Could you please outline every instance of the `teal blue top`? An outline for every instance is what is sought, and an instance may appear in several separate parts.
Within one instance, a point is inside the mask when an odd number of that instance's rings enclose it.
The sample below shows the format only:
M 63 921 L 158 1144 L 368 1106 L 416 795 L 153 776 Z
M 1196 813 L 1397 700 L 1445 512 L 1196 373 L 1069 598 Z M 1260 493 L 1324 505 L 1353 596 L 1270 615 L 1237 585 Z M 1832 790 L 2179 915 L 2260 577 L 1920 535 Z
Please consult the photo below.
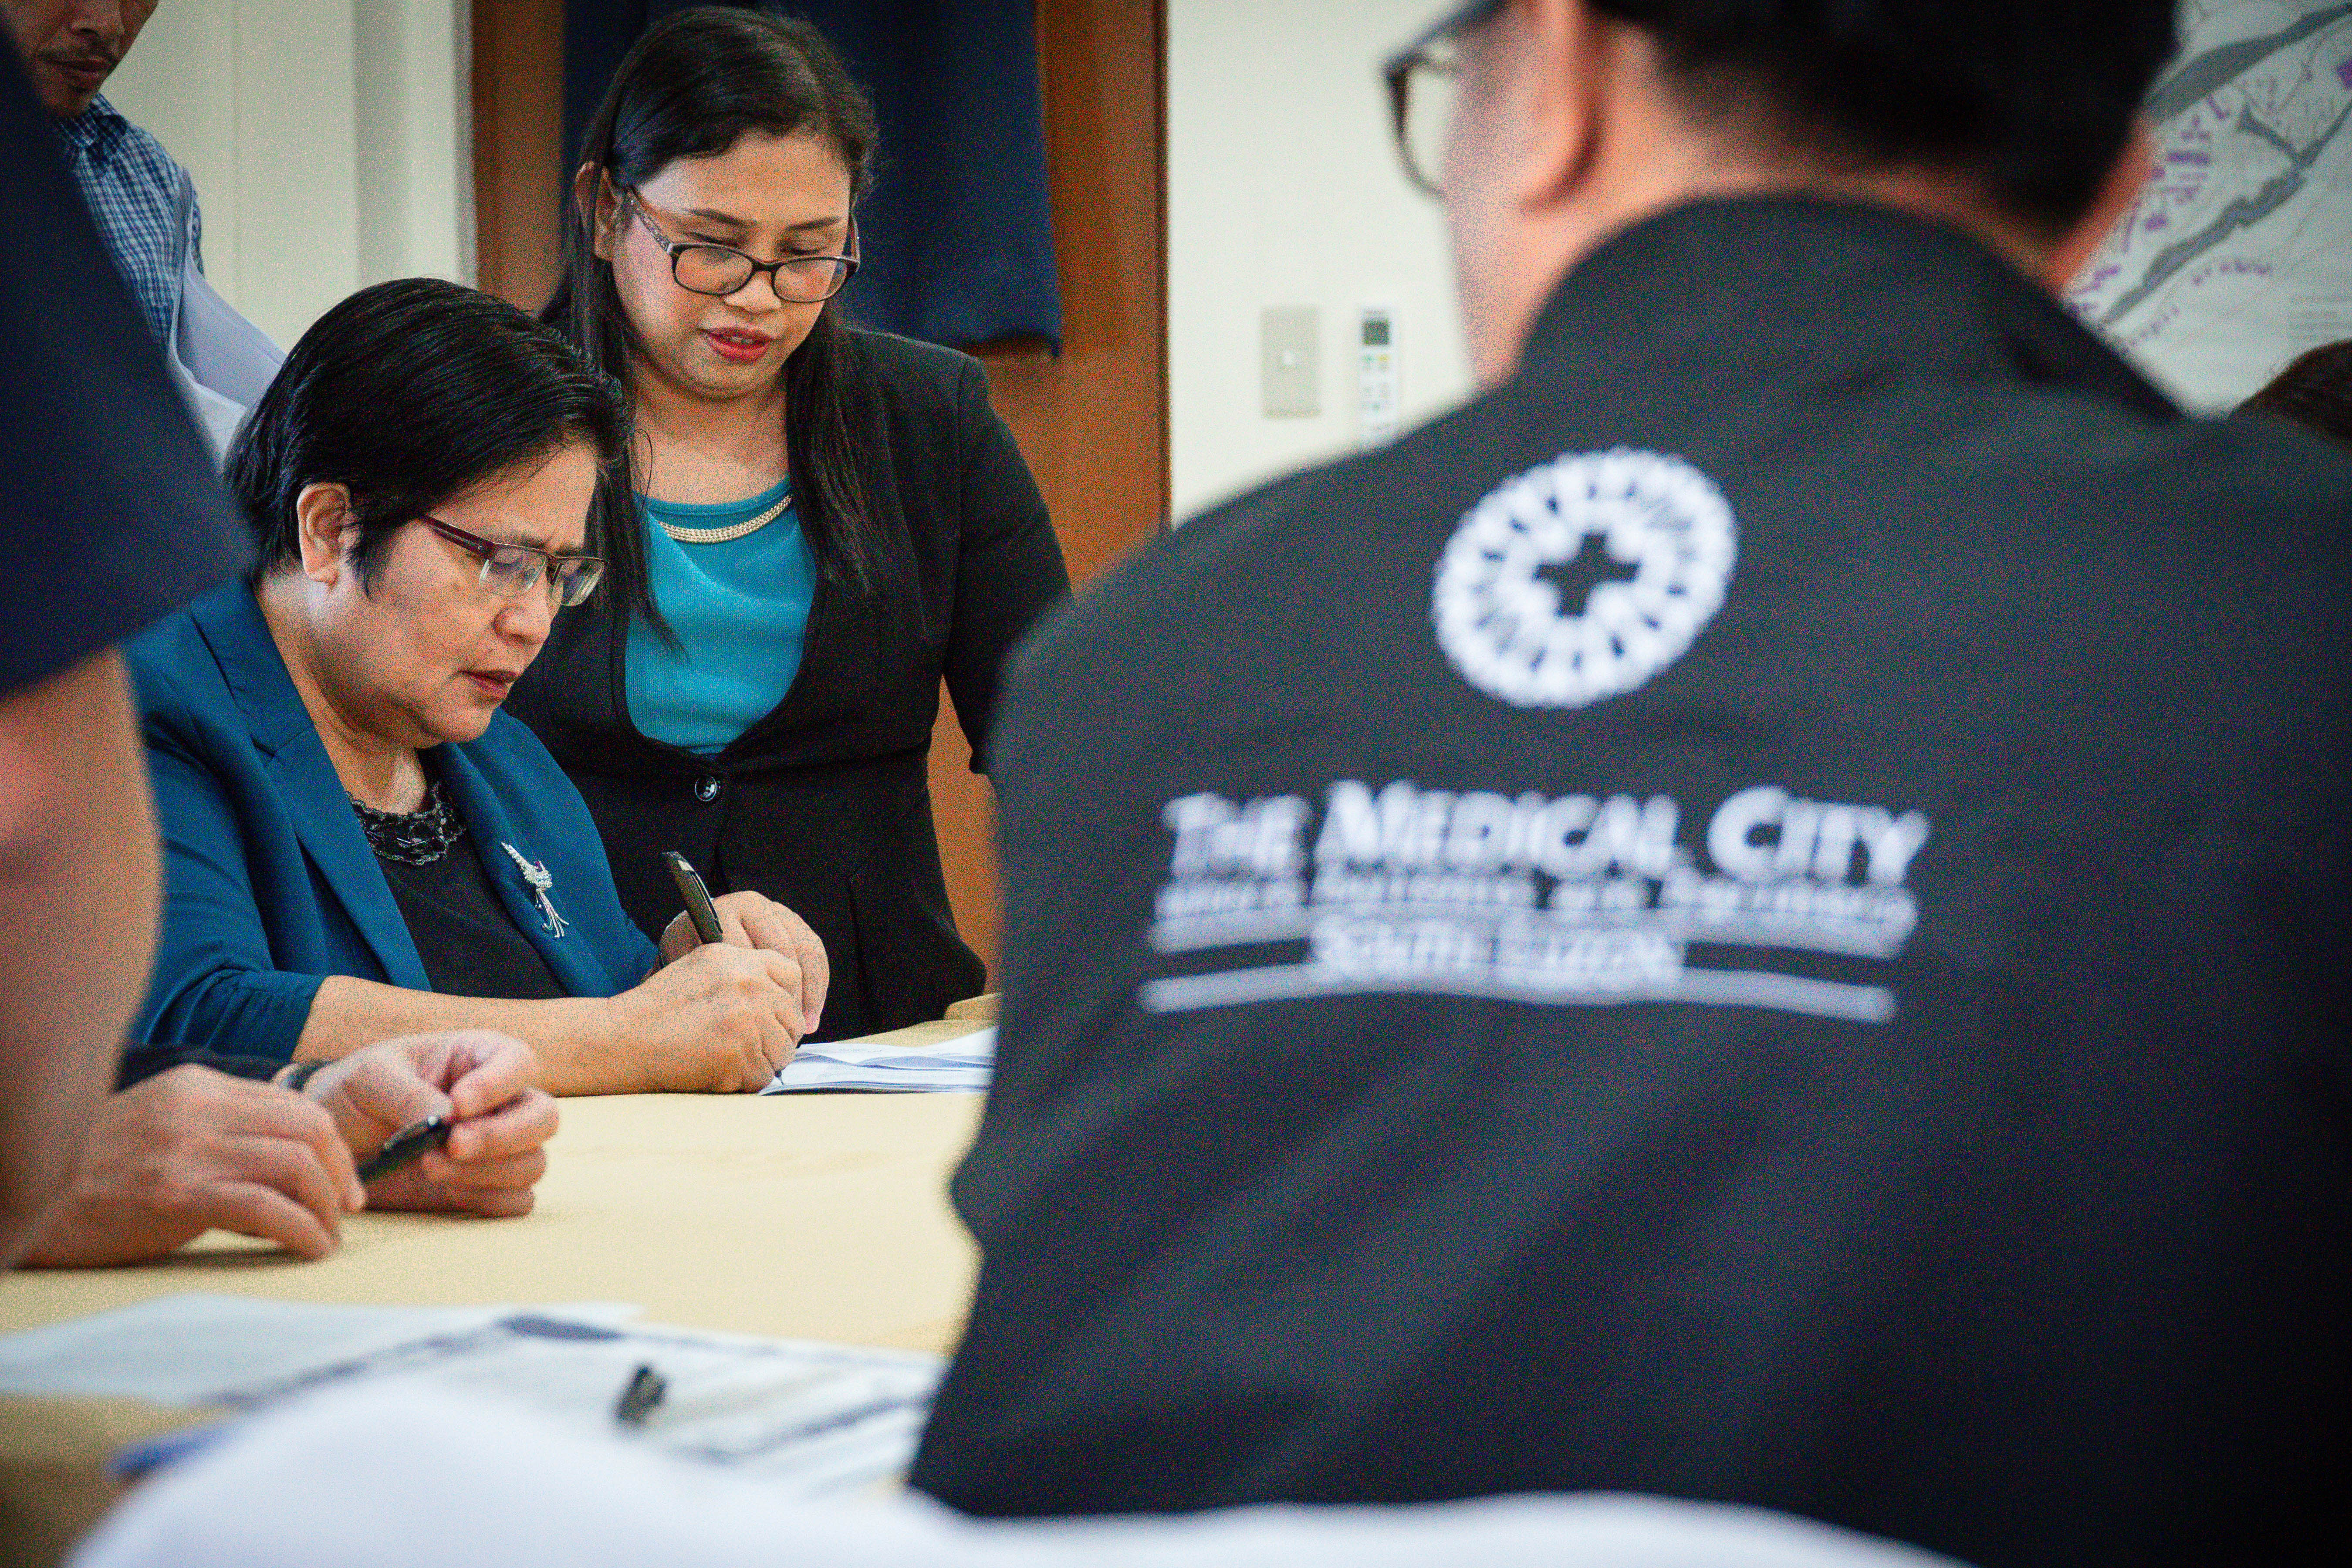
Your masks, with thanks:
M 675 649 L 635 617 L 628 627 L 625 668 L 627 710 L 636 729 L 649 739 L 708 755 L 720 752 L 782 701 L 794 680 L 803 655 L 817 574 L 794 507 L 745 537 L 717 543 L 680 543 L 660 527 L 664 521 L 683 529 L 721 529 L 750 521 L 786 499 L 788 483 L 745 500 L 714 505 L 677 504 L 638 497 L 653 599 L 679 641 Z

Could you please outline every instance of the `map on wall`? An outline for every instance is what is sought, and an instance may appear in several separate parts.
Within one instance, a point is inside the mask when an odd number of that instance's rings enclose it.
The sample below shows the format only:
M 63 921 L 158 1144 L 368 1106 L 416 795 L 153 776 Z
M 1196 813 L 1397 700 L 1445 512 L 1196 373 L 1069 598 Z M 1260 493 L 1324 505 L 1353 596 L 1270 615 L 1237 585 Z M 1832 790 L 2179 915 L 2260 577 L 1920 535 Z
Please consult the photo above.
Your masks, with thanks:
M 2182 54 L 2154 87 L 2147 106 L 2158 145 L 2159 169 L 2135 208 L 2108 238 L 2070 295 L 2070 304 L 2187 405 L 2204 411 L 2222 411 L 2255 391 L 2299 352 L 2352 335 L 2352 2 L 2329 0 L 2187 0 L 2181 10 Z

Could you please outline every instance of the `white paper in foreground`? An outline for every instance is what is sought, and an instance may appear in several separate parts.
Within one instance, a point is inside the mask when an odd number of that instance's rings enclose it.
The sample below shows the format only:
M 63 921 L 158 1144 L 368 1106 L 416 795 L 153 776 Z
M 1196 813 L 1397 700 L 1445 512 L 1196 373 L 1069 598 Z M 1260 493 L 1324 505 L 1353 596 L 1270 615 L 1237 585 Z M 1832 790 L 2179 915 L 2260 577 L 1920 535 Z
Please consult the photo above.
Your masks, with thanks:
M 886 1501 L 801 1501 L 736 1474 L 685 1466 L 619 1438 L 594 1439 L 498 1407 L 381 1390 L 345 1390 L 275 1416 L 139 1489 L 75 1558 L 76 1568 L 415 1568 L 415 1564 L 499 1564 L 502 1568 L 1950 1568 L 1949 1560 L 1761 1510 L 1604 1495 L 1522 1498 L 1405 1508 L 1265 1508 L 1172 1518 L 973 1522 L 911 1496 Z
M 914 1047 L 838 1042 L 803 1047 L 761 1093 L 767 1094 L 819 1090 L 862 1090 L 893 1092 L 985 1091 L 992 1079 L 997 1030 L 992 1025 L 939 1044 Z
M 677 1457 L 756 1472 L 789 1497 L 854 1492 L 904 1472 L 943 1365 L 933 1355 L 628 1324 L 639 1309 L 606 1303 L 541 1308 L 408 1309 L 336 1307 L 229 1297 L 181 1296 L 0 1340 L 0 1393 L 131 1395 L 160 1404 L 254 1411 L 331 1388 L 404 1388 L 439 1397 L 490 1397 L 539 1413 L 580 1434 L 613 1431 L 618 1396 L 639 1366 L 652 1367 L 667 1390 L 635 1436 Z

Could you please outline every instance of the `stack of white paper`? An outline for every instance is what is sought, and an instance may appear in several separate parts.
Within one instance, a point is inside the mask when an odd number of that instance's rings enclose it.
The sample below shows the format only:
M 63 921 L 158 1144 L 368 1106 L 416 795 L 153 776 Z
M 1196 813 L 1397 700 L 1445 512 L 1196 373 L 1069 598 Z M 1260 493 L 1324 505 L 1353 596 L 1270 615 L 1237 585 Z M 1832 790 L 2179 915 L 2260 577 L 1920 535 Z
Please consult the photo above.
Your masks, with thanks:
M 896 1047 L 838 1041 L 803 1047 L 761 1093 L 826 1090 L 866 1090 L 893 1092 L 986 1091 L 992 1077 L 997 1029 L 989 1026 L 940 1044 L 924 1047 Z

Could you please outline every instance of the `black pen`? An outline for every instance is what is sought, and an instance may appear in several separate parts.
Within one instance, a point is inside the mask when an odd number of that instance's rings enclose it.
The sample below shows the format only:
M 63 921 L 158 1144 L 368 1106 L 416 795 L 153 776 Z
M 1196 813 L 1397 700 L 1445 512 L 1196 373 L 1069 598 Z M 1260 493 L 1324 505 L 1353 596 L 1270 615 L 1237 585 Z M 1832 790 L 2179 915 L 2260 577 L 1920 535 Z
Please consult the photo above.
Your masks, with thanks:
M 640 1364 L 623 1389 L 614 1410 L 614 1417 L 622 1426 L 633 1427 L 642 1426 L 652 1411 L 665 1398 L 667 1383 L 649 1364 Z
M 723 929 L 705 883 L 688 861 L 677 850 L 667 850 L 663 856 L 683 900 L 690 921 L 700 942 L 707 945 L 717 945 L 724 942 Z
M 357 1165 L 357 1175 L 363 1184 L 383 1177 L 422 1157 L 426 1152 L 446 1146 L 454 1126 L 445 1116 L 432 1115 L 402 1129 L 386 1140 L 375 1152 Z

